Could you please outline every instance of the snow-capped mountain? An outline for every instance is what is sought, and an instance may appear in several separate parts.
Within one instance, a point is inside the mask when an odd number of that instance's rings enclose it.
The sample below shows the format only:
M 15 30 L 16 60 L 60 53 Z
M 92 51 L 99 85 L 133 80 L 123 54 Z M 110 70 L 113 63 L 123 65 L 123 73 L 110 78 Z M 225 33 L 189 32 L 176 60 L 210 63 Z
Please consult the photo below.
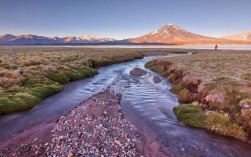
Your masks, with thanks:
M 100 38 L 90 35 L 88 36 L 82 36 L 78 37 L 70 36 L 64 38 L 64 42 L 66 43 L 70 42 L 71 43 L 82 43 L 84 41 L 88 43 L 89 42 L 104 42 L 113 41 L 116 39 L 108 38 Z
M 246 33 L 236 34 L 224 36 L 222 37 L 223 39 L 234 40 L 240 40 L 247 41 L 251 41 L 251 32 L 244 32 Z
M 78 36 L 80 37 L 73 36 L 61 37 L 63 38 L 57 37 L 48 37 L 33 35 L 21 35 L 15 36 L 10 34 L 0 35 L 0 45 L 48 45 L 79 44 L 159 44 L 182 45 L 213 45 L 217 44 L 226 45 L 251 45 L 251 33 L 245 33 L 238 35 L 227 36 L 222 38 L 217 38 L 205 36 L 193 33 L 185 30 L 176 25 L 169 24 L 164 26 L 163 26 L 156 30 L 152 32 L 145 35 L 139 37 L 122 40 L 117 40 L 110 38 L 102 38 L 89 35 L 90 36 Z
M 33 35 L 21 35 L 15 36 L 10 34 L 6 34 L 4 35 L 0 35 L 0 44 L 5 45 L 26 45 L 45 44 L 63 44 L 80 43 L 78 44 L 85 43 L 98 43 L 114 41 L 116 39 L 108 38 L 103 38 L 92 36 L 84 36 L 76 37 L 72 36 L 60 38 L 58 37 L 48 37 Z
M 130 42 L 135 43 L 160 43 L 165 44 L 184 45 L 192 45 L 221 44 L 238 44 L 240 43 L 245 44 L 245 42 L 239 41 L 235 41 L 217 38 L 209 37 L 189 32 L 183 29 L 176 25 L 170 24 L 163 26 L 156 30 L 140 37 L 134 38 L 129 39 Z

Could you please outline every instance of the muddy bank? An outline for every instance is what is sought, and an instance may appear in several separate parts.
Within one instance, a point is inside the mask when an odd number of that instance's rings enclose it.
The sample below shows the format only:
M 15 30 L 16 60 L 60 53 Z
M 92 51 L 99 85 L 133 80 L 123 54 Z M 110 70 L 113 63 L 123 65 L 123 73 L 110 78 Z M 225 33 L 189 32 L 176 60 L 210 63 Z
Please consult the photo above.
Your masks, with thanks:
M 88 155 L 93 156 L 141 156 L 140 152 L 142 151 L 143 147 L 140 134 L 131 123 L 125 119 L 119 104 L 121 97 L 110 92 L 102 92 L 88 99 L 65 115 L 61 116 L 57 121 L 49 124 L 42 124 L 29 130 L 27 130 L 7 140 L 0 145 L 0 156 L 54 156 L 52 155 L 61 156 L 67 156 L 69 157 L 82 155 L 84 156 Z
M 174 111 L 178 119 L 184 123 L 194 127 L 201 127 L 223 135 L 230 136 L 247 142 L 251 132 L 251 118 L 249 113 L 251 113 L 251 92 L 249 88 L 250 84 L 250 71 L 246 68 L 247 66 L 246 61 L 250 60 L 251 55 L 243 52 L 219 52 L 217 53 L 211 52 L 209 53 L 196 54 L 185 56 L 159 59 L 148 62 L 145 66 L 160 74 L 175 85 L 169 91 L 178 95 L 178 100 L 181 105 L 174 108 Z M 239 66 L 245 68 L 236 70 L 236 66 L 237 62 Z

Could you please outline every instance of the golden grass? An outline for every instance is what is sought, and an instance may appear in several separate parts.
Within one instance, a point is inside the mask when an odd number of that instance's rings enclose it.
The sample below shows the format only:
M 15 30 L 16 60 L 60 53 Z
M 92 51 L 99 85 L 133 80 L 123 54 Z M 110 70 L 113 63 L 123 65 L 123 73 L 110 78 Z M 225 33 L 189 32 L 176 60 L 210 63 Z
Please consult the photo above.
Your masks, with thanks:
M 4 114 L 18 111 L 27 110 L 31 108 L 42 99 L 57 92 L 64 90 L 62 84 L 72 81 L 82 79 L 96 74 L 99 72 L 94 68 L 116 63 L 125 62 L 141 58 L 145 55 L 163 55 L 167 53 L 184 53 L 184 51 L 178 49 L 174 50 L 164 49 L 134 49 L 112 48 L 93 48 L 71 47 L 0 47 L 0 114 Z
M 80 48 L 58 47 L 0 47 L 0 114 L 26 110 L 30 109 L 42 99 L 57 92 L 64 90 L 62 84 L 72 81 L 77 80 L 97 74 L 99 72 L 93 67 L 95 67 L 128 61 L 143 57 L 142 50 L 130 49 L 102 49 Z

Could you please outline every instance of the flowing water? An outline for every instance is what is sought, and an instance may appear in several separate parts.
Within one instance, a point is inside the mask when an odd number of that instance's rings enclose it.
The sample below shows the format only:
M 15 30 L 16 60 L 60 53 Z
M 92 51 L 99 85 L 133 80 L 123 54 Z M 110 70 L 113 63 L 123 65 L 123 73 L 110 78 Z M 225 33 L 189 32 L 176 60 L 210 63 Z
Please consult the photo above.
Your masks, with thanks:
M 214 134 L 201 129 L 192 128 L 179 123 L 172 111 L 173 107 L 178 104 L 177 97 L 168 91 L 172 85 L 166 79 L 151 71 L 143 67 L 147 61 L 164 56 L 152 56 L 130 62 L 117 64 L 100 68 L 99 74 L 93 77 L 73 82 L 66 84 L 63 92 L 56 94 L 43 100 L 31 110 L 26 112 L 17 113 L 0 117 L 0 141 L 16 134 L 17 133 L 30 128 L 37 124 L 46 123 L 56 119 L 59 116 L 67 112 L 79 103 L 95 94 L 105 90 L 109 88 L 118 93 L 122 94 L 121 105 L 126 118 L 128 118 L 145 137 L 148 141 L 144 148 L 151 152 L 151 156 L 210 156 L 215 157 L 220 156 L 230 156 L 234 157 L 241 156 L 251 156 L 251 145 L 234 139 Z M 145 75 L 141 76 L 131 76 L 130 71 L 137 66 L 149 72 Z M 162 81 L 159 83 L 154 83 L 153 79 L 154 75 L 160 77 Z M 176 55 L 170 55 L 165 57 L 171 57 Z

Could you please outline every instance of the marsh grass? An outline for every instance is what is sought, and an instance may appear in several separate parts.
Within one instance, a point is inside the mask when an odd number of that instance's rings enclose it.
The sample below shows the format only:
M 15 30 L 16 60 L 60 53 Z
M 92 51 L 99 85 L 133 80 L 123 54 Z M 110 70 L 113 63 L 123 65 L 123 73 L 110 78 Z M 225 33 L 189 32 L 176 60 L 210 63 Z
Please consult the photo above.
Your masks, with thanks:
M 173 85 L 171 89 L 169 91 L 173 93 L 178 95 L 184 88 L 181 82 L 180 83 Z
M 34 76 L 30 75 L 32 76 L 25 76 L 25 79 L 23 80 L 23 84 L 22 88 L 11 88 L 1 93 L 0 98 L 0 113 L 3 114 L 14 112 L 27 110 L 32 108 L 42 99 L 55 93 L 59 92 L 63 90 L 63 86 L 58 83 L 41 76 L 41 77 Z
M 129 61 L 143 57 L 142 53 L 147 50 L 135 49 L 100 49 L 70 48 L 64 47 L 64 48 L 34 47 L 1 47 L 0 50 L 0 114 L 4 114 L 14 112 L 28 110 L 35 106 L 40 100 L 63 90 L 63 84 L 88 77 L 98 74 L 98 71 L 93 68 L 108 65 L 116 63 Z
M 161 52 L 161 54 L 178 53 L 182 53 L 186 52 L 181 50 L 155 49 L 134 49 L 112 48 L 99 48 L 65 47 L 0 47 L 0 114 L 2 114 L 26 110 L 31 108 L 42 99 L 55 93 L 63 90 L 63 84 L 72 81 L 81 79 L 95 75 L 98 73 L 96 67 L 104 66 L 133 60 L 143 58 L 144 54 L 149 55 L 154 55 L 154 52 Z M 35 83 L 39 81 L 39 84 Z
M 195 127 L 202 127 L 202 128 L 206 127 L 206 122 L 205 124 L 206 117 L 203 110 L 199 106 L 191 104 L 186 104 L 182 105 L 175 106 L 173 110 L 178 119 L 182 122 L 188 125 Z
M 234 137 L 234 138 L 242 140 L 246 140 L 247 138 L 247 134 L 244 130 L 243 128 L 236 124 L 232 122 L 231 123 L 230 116 L 226 113 L 219 112 L 213 111 L 209 111 L 211 112 L 206 112 L 206 126 L 208 129 L 223 135 Z
M 188 125 L 195 127 L 205 128 L 216 133 L 236 138 L 236 139 L 245 140 L 247 139 L 247 134 L 242 127 L 238 125 L 231 121 L 230 116 L 226 113 L 214 111 L 210 111 L 204 112 L 199 105 L 191 104 L 182 104 L 184 105 L 179 105 L 174 108 L 173 110 L 178 119 L 182 122 Z

